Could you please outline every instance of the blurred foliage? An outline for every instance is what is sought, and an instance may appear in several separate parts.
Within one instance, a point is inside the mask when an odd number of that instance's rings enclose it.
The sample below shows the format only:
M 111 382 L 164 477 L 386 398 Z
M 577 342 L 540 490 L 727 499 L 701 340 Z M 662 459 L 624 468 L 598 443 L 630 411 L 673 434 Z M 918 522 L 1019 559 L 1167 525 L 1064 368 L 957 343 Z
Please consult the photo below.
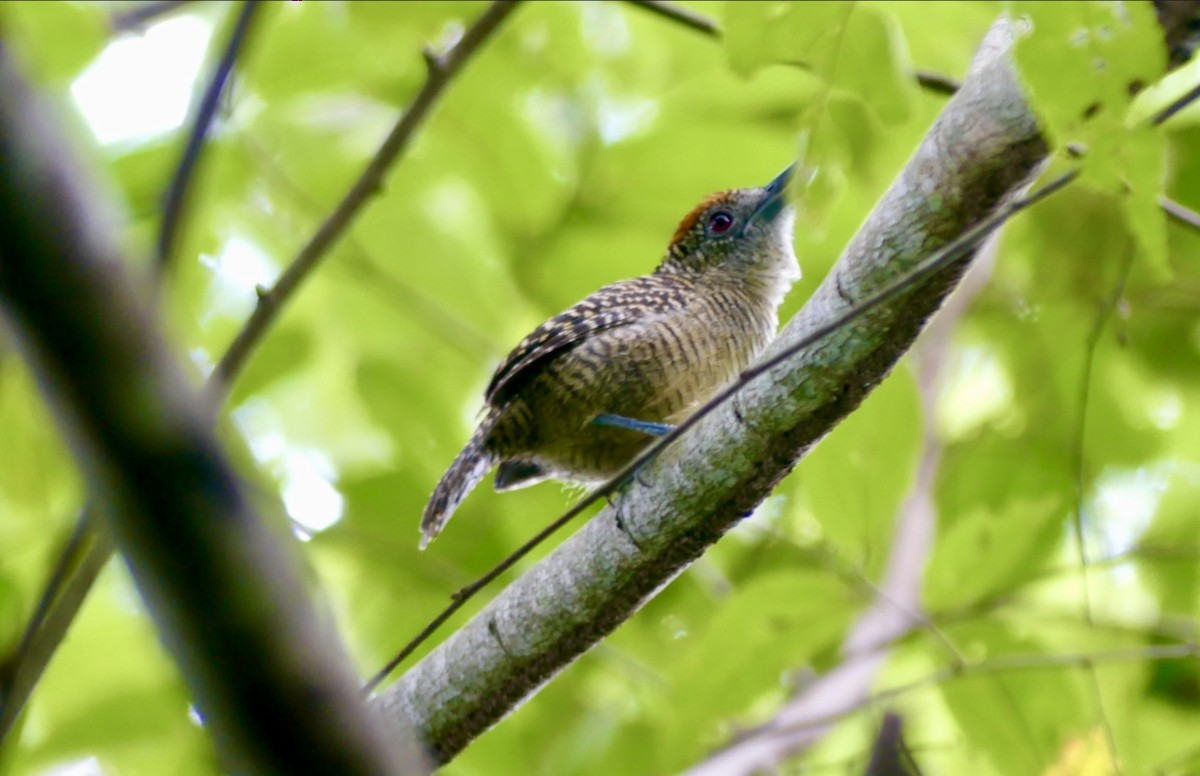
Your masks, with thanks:
M 620 2 L 527 3 L 462 74 L 351 231 L 296 296 L 234 390 L 223 428 L 249 448 L 247 479 L 273 484 L 302 531 L 322 592 L 365 676 L 373 672 L 471 579 L 488 569 L 570 503 L 576 492 L 547 485 L 498 497 L 482 488 L 428 553 L 416 552 L 418 514 L 435 481 L 469 434 L 489 375 L 506 349 L 539 322 L 603 284 L 652 269 L 678 218 L 708 191 L 765 182 L 801 149 L 815 176 L 800 205 L 796 244 L 806 274 L 784 306 L 785 320 L 801 306 L 946 102 L 911 78 L 916 69 L 961 79 L 984 31 L 1006 6 L 1027 24 L 1016 62 L 1056 147 L 1082 153 L 1083 179 L 1007 228 L 988 284 L 956 326 L 937 385 L 920 385 L 906 362 L 746 522 L 607 640 L 447 766 L 446 774 L 646 774 L 678 771 L 756 722 L 840 659 L 839 646 L 881 578 L 898 509 L 912 485 L 927 423 L 942 454 L 934 495 L 940 523 L 922 594 L 933 624 L 897 646 L 879 688 L 917 684 L 889 701 L 905 715 L 908 741 L 927 773 L 1017 774 L 1113 771 L 1192 774 L 1200 761 L 1200 675 L 1195 660 L 1103 662 L 918 682 L 948 665 L 946 638 L 970 661 L 1132 650 L 1194 638 L 1200 609 L 1200 411 L 1200 233 L 1161 214 L 1160 195 L 1200 210 L 1200 109 L 1148 130 L 1136 94 L 1162 81 L 1166 58 L 1151 8 L 1145 3 L 690 3 L 728 31 L 722 40 Z M 270 283 L 344 192 L 423 79 L 422 44 L 452 39 L 483 2 L 280 2 L 267 5 L 211 142 L 164 303 L 167 328 L 200 382 L 253 307 L 256 283 Z M 215 774 L 215 757 L 121 567 L 113 563 L 38 688 L 19 731 L 0 753 L 2 773 Z M 12 343 L 2 345 L 0 364 L 0 653 L 11 651 L 84 497 L 79 478 Z M 94 141 L 70 88 L 110 44 L 108 20 L 128 3 L 34 3 L 0 6 L 1 29 L 124 200 L 132 257 L 145 255 L 185 129 L 103 144 Z M 878 715 L 874 706 L 847 720 L 787 772 L 862 772 Z M 175 13 L 224 30 L 230 4 L 196 2 Z M 1090 567 L 1084 591 L 1075 518 L 1083 527 Z

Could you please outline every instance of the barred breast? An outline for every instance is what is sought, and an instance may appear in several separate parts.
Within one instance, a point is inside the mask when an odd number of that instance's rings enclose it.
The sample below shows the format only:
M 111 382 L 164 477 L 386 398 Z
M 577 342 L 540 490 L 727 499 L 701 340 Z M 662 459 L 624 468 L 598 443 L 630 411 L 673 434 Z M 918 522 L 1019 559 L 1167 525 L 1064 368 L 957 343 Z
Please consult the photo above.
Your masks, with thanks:
M 775 333 L 776 321 L 775 304 L 744 286 L 744 276 L 735 284 L 682 282 L 671 303 L 639 316 L 636 322 L 595 333 L 540 372 L 498 413 L 488 439 L 497 457 L 521 461 L 521 482 L 509 482 L 502 472 L 501 489 L 551 477 L 587 482 L 606 480 L 653 440 L 644 434 L 626 429 L 593 426 L 592 420 L 602 412 L 651 422 L 678 423 L 725 384 L 736 378 Z

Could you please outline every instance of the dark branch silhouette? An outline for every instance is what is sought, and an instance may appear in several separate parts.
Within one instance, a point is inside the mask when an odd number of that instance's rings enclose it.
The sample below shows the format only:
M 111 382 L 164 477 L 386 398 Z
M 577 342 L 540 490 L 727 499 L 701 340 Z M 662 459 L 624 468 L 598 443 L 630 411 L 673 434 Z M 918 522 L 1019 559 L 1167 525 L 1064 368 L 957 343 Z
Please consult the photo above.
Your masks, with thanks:
M 425 53 L 430 67 L 426 83 L 408 107 L 355 186 L 263 299 L 209 381 L 210 391 L 219 399 L 226 395 L 229 383 L 242 371 L 254 347 L 268 331 L 283 303 L 295 292 L 304 278 L 313 270 L 382 183 L 384 174 L 402 153 L 426 115 L 463 66 L 497 29 L 517 4 L 515 0 L 499 0 L 489 7 L 455 44 L 444 54 Z M 105 537 L 92 535 L 100 526 L 87 509 L 78 519 L 87 541 L 69 542 L 25 631 L 17 652 L 8 663 L 7 676 L 0 675 L 0 739 L 4 740 L 63 638 L 99 573 L 112 554 L 112 545 Z
M 0 306 L 52 409 L 166 645 L 180 667 L 195 703 L 230 770 L 251 774 L 301 773 L 400 774 L 400 751 L 355 693 L 351 667 L 325 620 L 314 611 L 286 534 L 262 520 L 219 446 L 204 397 L 192 388 L 127 272 L 116 221 L 105 205 L 109 194 L 95 185 L 60 133 L 59 124 L 18 73 L 6 45 L 0 46 L 0 251 Z
M 882 722 L 864 776 L 920 776 L 920 770 L 914 761 L 904 741 L 902 720 L 897 714 L 886 713 Z
M 717 38 L 721 37 L 722 32 L 719 26 L 714 21 L 696 11 L 661 0 L 626 0 L 631 4 L 702 33 Z

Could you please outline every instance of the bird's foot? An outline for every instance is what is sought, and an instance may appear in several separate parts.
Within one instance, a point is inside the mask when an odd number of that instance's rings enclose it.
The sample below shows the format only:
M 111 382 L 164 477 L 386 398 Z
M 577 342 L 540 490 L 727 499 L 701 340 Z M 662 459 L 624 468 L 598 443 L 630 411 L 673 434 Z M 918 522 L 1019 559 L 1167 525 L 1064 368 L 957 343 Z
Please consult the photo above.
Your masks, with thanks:
M 675 426 L 671 424 L 653 422 L 640 420 L 610 413 L 601 413 L 593 419 L 592 424 L 598 426 L 604 426 L 627 429 L 655 437 L 660 437 L 674 430 Z

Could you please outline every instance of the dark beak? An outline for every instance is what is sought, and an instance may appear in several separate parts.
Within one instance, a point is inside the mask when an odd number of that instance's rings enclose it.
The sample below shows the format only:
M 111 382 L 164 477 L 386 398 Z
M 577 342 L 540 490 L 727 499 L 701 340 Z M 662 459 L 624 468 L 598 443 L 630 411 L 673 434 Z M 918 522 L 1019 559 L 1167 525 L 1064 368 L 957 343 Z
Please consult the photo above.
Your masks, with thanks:
M 795 169 L 795 163 L 785 169 L 764 188 L 764 197 L 747 221 L 746 226 L 759 221 L 772 221 L 787 205 L 787 190 Z

